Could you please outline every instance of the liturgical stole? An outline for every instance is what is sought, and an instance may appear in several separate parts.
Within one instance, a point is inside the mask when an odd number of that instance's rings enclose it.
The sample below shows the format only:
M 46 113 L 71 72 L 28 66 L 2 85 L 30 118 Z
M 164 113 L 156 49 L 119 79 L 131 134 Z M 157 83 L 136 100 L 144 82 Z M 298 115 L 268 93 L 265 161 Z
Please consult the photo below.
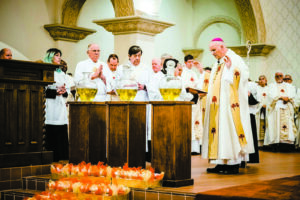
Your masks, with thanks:
M 226 63 L 221 63 L 223 64 L 219 64 L 213 78 L 212 91 L 212 95 L 210 101 L 209 127 L 209 140 L 208 159 L 217 159 L 218 157 L 219 130 L 219 114 L 220 92 L 222 74 L 225 64 Z M 235 69 L 234 72 L 233 84 L 230 84 L 230 98 L 231 110 L 236 132 L 238 136 L 240 145 L 244 147 L 247 143 L 244 132 L 240 117 L 239 95 L 238 91 L 240 78 L 240 73 L 238 69 Z

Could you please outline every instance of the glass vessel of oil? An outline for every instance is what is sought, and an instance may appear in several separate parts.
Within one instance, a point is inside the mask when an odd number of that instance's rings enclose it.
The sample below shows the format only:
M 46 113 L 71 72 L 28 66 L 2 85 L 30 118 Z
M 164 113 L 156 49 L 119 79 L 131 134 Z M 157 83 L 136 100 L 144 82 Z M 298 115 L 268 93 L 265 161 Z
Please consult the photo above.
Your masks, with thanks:
M 162 96 L 165 101 L 175 101 L 180 96 L 182 87 L 182 82 L 180 78 L 174 75 L 176 64 L 173 60 L 168 60 L 166 64 L 167 67 L 166 70 L 167 71 L 166 76 L 161 79 L 159 83 L 159 89 Z
M 98 91 L 96 82 L 93 79 L 92 81 L 90 77 L 92 73 L 93 72 L 83 72 L 83 77 L 78 83 L 76 86 L 76 92 L 80 101 L 93 101 Z
M 116 92 L 119 97 L 121 101 L 133 101 L 136 95 L 138 90 L 138 86 L 137 83 L 131 76 L 133 70 L 132 69 L 129 65 L 125 64 L 124 66 L 123 64 L 123 73 L 121 78 L 117 80 L 116 91 Z

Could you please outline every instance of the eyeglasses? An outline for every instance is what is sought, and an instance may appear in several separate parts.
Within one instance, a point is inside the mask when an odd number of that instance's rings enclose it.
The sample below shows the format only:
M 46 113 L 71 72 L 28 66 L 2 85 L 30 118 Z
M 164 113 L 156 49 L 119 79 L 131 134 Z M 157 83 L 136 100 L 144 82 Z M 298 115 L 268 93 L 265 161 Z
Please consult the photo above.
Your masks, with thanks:
M 88 51 L 96 52 L 100 52 L 100 50 L 90 50 Z
M 274 77 L 278 78 L 283 77 L 283 75 L 277 75 Z
M 293 80 L 290 78 L 284 78 L 284 80 Z

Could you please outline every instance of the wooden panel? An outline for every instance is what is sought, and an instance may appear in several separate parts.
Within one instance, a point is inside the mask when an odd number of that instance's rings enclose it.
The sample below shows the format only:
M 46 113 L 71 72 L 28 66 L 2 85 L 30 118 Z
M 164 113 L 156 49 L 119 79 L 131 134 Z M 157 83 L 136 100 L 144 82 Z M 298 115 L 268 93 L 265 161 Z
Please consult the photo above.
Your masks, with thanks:
M 5 90 L 3 84 L 0 83 L 0 111 L 1 109 L 0 116 L 0 148 L 0 153 L 3 152 L 4 152 L 5 144 L 4 146 L 5 141 L 6 123 L 7 123 L 6 118 L 6 114 L 5 97 Z
M 23 111 L 26 113 L 23 115 L 25 119 L 23 119 L 24 134 L 22 138 L 23 140 L 23 141 L 19 139 L 19 143 L 18 141 L 19 147 L 19 152 L 31 152 L 40 151 L 41 147 L 40 149 L 31 150 L 30 147 L 30 140 L 31 126 L 30 119 L 31 121 L 30 110 L 30 105 L 31 101 L 30 96 L 30 86 L 26 85 L 24 85 L 20 87 L 20 89 L 25 90 L 25 96 L 22 100 L 21 98 L 20 101 L 24 101 L 24 105 L 25 107 Z M 40 127 L 39 129 L 35 129 L 36 132 L 42 131 L 42 129 Z M 33 119 L 38 123 L 39 120 L 42 120 L 39 118 Z M 35 105 L 36 107 L 39 105 Z M 41 138 L 40 135 L 39 138 Z M 24 141 L 24 145 L 23 143 Z
M 11 122 L 17 122 L 16 115 L 17 108 L 15 103 L 15 99 L 14 95 L 15 91 L 12 89 L 6 89 L 5 92 L 5 108 L 6 122 L 4 130 L 4 152 L 6 153 L 11 152 L 15 153 L 16 151 L 16 149 L 14 147 L 15 143 L 16 145 L 15 138 L 17 138 L 17 132 L 16 128 L 17 126 L 13 123 Z
M 26 80 L 40 80 L 42 76 L 41 71 L 30 70 L 30 72 L 28 69 L 16 68 L 5 68 L 3 72 L 3 75 L 7 77 L 13 78 L 17 78 L 21 77 Z
M 30 125 L 30 137 L 29 135 L 30 142 L 34 143 L 37 142 L 36 139 L 37 138 L 36 131 L 38 127 L 38 122 L 39 112 L 38 108 L 39 102 L 39 96 L 38 91 L 34 90 L 31 90 L 30 93 Z
M 100 161 L 106 162 L 106 105 L 102 102 L 69 102 L 69 161 L 73 163 L 78 163 L 82 161 L 89 162 L 96 164 Z
M 90 162 L 89 161 L 89 112 L 88 105 L 74 105 L 70 104 L 69 117 L 69 131 L 70 129 L 69 136 L 69 161 L 76 164 L 81 162 L 82 161 Z
M 30 124 L 28 136 L 28 139 L 29 151 L 37 151 L 42 148 L 42 143 L 43 141 L 41 135 L 43 135 L 43 127 L 44 119 L 43 112 L 44 114 L 43 107 L 43 87 L 39 86 L 31 86 L 30 89 L 29 93 L 27 98 L 29 99 L 27 103 L 26 104 L 28 108 L 29 112 L 29 117 L 30 121 L 28 121 L 28 124 Z
M 106 162 L 106 106 L 104 105 L 93 105 L 93 104 L 89 106 L 89 113 L 90 111 L 89 120 L 89 150 L 90 148 L 89 157 L 89 161 L 92 163 L 96 164 L 100 161 L 107 163 Z
M 128 161 L 127 153 L 128 148 L 127 143 L 129 129 L 128 131 L 129 120 L 128 122 L 129 117 L 128 106 L 126 105 L 109 105 L 109 111 L 108 118 L 109 116 L 108 139 L 108 164 L 112 166 L 123 166 L 125 162 L 126 164 Z
M 163 105 L 161 106 L 153 105 L 152 110 L 152 139 L 151 143 L 152 157 L 151 162 L 153 167 L 154 167 L 156 172 L 165 172 L 166 179 L 175 179 L 175 175 L 174 171 L 175 167 L 175 158 L 171 156 L 175 150 L 175 145 L 173 140 L 174 128 L 175 128 L 173 120 L 174 112 L 174 107 L 169 105 Z
M 137 167 L 141 166 L 141 167 L 145 168 L 145 154 L 146 148 L 145 150 L 146 144 L 146 105 L 129 105 L 129 122 L 128 143 L 128 163 L 129 167 Z
M 108 104 L 109 109 L 108 118 L 108 164 L 112 166 L 123 166 L 126 162 L 131 167 L 145 167 L 145 159 L 146 125 L 146 102 L 112 102 Z
M 176 165 L 175 174 L 175 179 L 183 179 L 190 178 L 191 176 L 191 145 L 187 145 L 192 143 L 191 142 L 191 106 L 179 105 L 177 105 L 175 109 L 176 115 L 175 113 L 176 119 L 174 120 L 181 123 L 175 123 L 175 130 L 173 139 L 175 144 L 175 152 L 176 156 L 175 167 Z
M 18 121 L 17 119 L 18 123 L 17 130 L 18 128 L 17 135 L 17 141 L 18 151 L 25 151 L 24 145 L 25 147 L 26 132 L 29 131 L 25 128 L 27 128 L 26 124 L 29 117 L 30 116 L 26 114 L 30 113 L 25 109 L 29 107 L 27 106 L 26 105 L 26 90 L 24 89 L 18 89 L 17 92 L 17 108 L 18 116 L 17 114 Z

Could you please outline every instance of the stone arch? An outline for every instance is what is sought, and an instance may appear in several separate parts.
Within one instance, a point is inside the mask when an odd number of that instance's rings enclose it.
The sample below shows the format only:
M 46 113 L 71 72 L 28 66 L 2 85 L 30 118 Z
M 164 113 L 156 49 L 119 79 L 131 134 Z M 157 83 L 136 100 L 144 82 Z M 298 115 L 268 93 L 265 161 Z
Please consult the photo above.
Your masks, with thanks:
M 79 13 L 83 5 L 86 1 L 87 0 L 65 0 L 63 4 L 62 11 L 62 24 L 72 26 L 76 26 Z
M 131 16 L 135 15 L 135 12 L 133 0 L 111 0 L 112 4 L 114 8 L 115 13 L 115 17 L 118 17 Z
M 245 41 L 249 40 L 253 43 L 265 43 L 266 37 L 266 33 L 264 20 L 259 0 L 235 0 L 236 5 L 239 13 L 243 29 L 244 37 Z
M 198 41 L 199 38 L 203 31 L 209 26 L 216 23 L 223 23 L 227 24 L 231 26 L 236 30 L 240 37 L 240 41 L 242 36 L 241 28 L 238 22 L 237 22 L 233 19 L 231 17 L 223 16 L 219 15 L 221 16 L 216 16 L 209 18 L 200 25 L 196 31 L 194 37 L 194 45 L 197 45 Z
M 63 4 L 62 11 L 62 24 L 66 25 L 75 26 L 76 26 L 79 13 L 83 5 L 86 1 L 87 0 L 65 0 Z M 132 16 L 135 14 L 133 0 L 111 0 L 115 13 L 115 17 Z

